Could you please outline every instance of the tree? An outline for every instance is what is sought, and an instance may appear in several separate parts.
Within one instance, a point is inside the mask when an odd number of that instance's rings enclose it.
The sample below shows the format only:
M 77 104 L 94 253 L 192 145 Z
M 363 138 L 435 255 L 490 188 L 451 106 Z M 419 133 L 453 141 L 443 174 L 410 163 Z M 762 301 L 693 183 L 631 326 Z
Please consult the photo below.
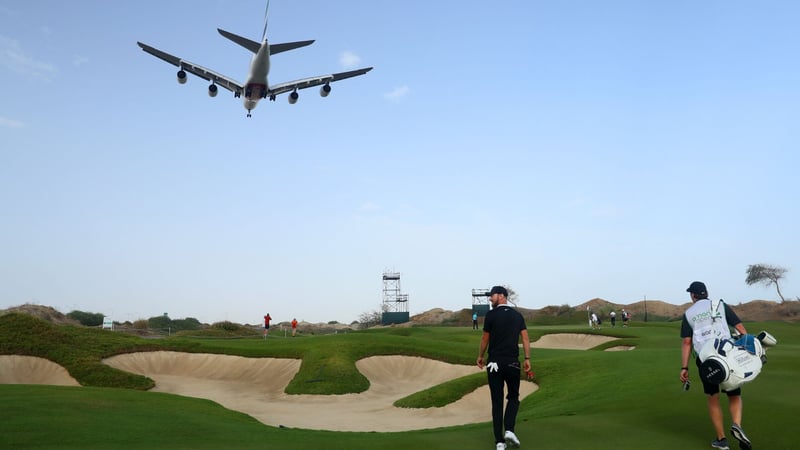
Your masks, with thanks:
M 155 329 L 167 329 L 172 327 L 172 320 L 165 314 L 161 316 L 155 316 L 148 319 L 148 328 Z
M 364 328 L 368 328 L 372 326 L 380 324 L 382 319 L 382 312 L 378 310 L 374 310 L 359 314 L 359 322 Z
M 506 285 L 502 287 L 505 287 L 508 292 L 508 294 L 507 301 L 515 306 L 517 306 L 518 300 L 519 302 L 519 297 L 518 295 L 513 288 L 509 285 Z
M 746 282 L 749 285 L 761 283 L 767 286 L 774 284 L 782 303 L 784 303 L 785 299 L 780 290 L 779 284 L 779 280 L 783 279 L 785 274 L 789 270 L 782 267 L 763 264 L 755 264 L 753 265 L 749 265 L 746 271 L 747 275 Z
M 77 321 L 82 325 L 87 326 L 95 326 L 100 327 L 103 323 L 104 315 L 101 313 L 94 313 L 76 310 L 74 310 L 67 314 L 67 318 L 68 317 Z
M 177 331 L 190 330 L 199 330 L 202 326 L 198 319 L 189 317 L 184 319 L 180 319 L 172 320 L 170 327 Z

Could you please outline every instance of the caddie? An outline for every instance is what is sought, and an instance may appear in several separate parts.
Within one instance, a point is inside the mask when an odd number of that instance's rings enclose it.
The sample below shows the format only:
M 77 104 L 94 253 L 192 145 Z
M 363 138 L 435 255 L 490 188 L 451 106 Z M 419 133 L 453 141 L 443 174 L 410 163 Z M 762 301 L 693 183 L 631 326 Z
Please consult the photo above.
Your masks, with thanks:
M 699 355 L 708 340 L 721 339 L 730 339 L 731 335 L 729 327 L 734 327 L 741 335 L 748 334 L 741 321 L 731 308 L 724 301 L 713 302 L 708 299 L 708 294 L 705 284 L 699 281 L 693 281 L 687 290 L 693 303 L 683 315 L 681 333 L 682 342 L 680 380 L 685 383 L 689 380 L 689 358 L 693 348 L 695 356 L 695 363 L 699 371 L 701 364 Z M 723 450 L 730 450 L 723 426 L 723 415 L 719 401 L 720 385 L 709 382 L 701 377 L 704 392 L 707 396 L 708 411 L 717 436 L 711 443 L 711 447 Z M 724 391 L 728 397 L 730 414 L 732 419 L 731 433 L 739 441 L 741 450 L 750 450 L 752 445 L 741 426 L 742 418 L 741 387 L 730 391 Z

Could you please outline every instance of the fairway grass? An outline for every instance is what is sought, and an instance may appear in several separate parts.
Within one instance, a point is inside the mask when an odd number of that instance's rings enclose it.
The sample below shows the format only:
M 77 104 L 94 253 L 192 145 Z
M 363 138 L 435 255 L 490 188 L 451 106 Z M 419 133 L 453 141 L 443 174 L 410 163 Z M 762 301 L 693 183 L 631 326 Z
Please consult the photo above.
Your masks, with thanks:
M 45 337 L 15 327 L 4 316 L 0 318 L 0 353 L 43 356 L 64 366 L 85 387 L 0 385 L 0 448 L 72 448 L 93 449 L 122 448 L 233 448 L 352 449 L 377 447 L 387 449 L 430 448 L 493 449 L 491 425 L 486 423 L 417 431 L 390 433 L 328 432 L 265 426 L 248 415 L 226 409 L 211 401 L 141 390 L 149 379 L 109 371 L 99 376 L 88 373 L 102 365 L 100 359 L 114 354 L 158 349 L 264 357 L 302 357 L 303 366 L 293 381 L 296 391 L 320 390 L 322 382 L 330 392 L 364 392 L 363 380 L 352 380 L 357 360 L 372 355 L 420 356 L 458 364 L 474 364 L 480 335 L 465 327 L 390 328 L 337 335 L 293 339 L 243 340 L 214 340 L 168 339 L 155 343 L 105 332 L 99 334 L 33 324 Z M 651 323 L 624 329 L 605 329 L 600 332 L 619 338 L 589 351 L 533 349 L 533 365 L 540 388 L 522 402 L 516 430 L 524 448 L 549 449 L 708 448 L 713 435 L 696 371 L 691 374 L 694 384 L 689 393 L 682 390 L 679 381 L 680 348 L 679 323 Z M 769 361 L 757 381 L 744 386 L 744 427 L 757 449 L 788 449 L 797 447 L 792 431 L 799 398 L 795 380 L 800 366 L 800 330 L 794 323 L 745 323 L 750 333 L 765 329 L 778 338 L 778 346 L 769 350 Z M 543 334 L 585 332 L 585 327 L 558 326 L 536 327 L 529 328 L 532 341 Z M 453 390 L 470 389 L 479 381 L 468 378 L 454 384 Z M 634 345 L 634 351 L 608 352 L 600 350 L 617 345 Z

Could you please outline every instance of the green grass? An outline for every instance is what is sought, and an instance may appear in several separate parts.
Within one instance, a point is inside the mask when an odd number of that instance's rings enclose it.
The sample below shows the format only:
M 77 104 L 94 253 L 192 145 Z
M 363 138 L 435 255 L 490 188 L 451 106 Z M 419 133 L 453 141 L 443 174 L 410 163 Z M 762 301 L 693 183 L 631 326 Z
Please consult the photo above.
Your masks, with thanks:
M 394 402 L 394 406 L 406 408 L 414 408 L 443 407 L 460 399 L 465 395 L 486 384 L 486 374 L 479 372 L 474 374 L 461 377 L 442 384 L 419 392 L 398 400 Z
M 266 426 L 244 414 L 228 410 L 211 401 L 145 391 L 153 381 L 107 367 L 99 361 L 112 354 L 163 349 L 240 355 L 303 358 L 301 369 L 287 390 L 293 393 L 337 393 L 360 392 L 368 388 L 366 379 L 355 370 L 354 362 L 364 356 L 395 354 L 422 356 L 460 364 L 474 364 L 480 335 L 467 327 L 388 328 L 343 334 L 297 338 L 203 339 L 180 337 L 150 340 L 81 327 L 55 326 L 28 316 L 13 314 L 0 317 L 0 354 L 21 354 L 45 357 L 66 367 L 85 388 L 0 384 L 0 448 L 193 448 L 279 448 L 308 449 L 366 448 L 405 449 L 409 447 L 479 449 L 493 448 L 490 423 L 399 433 L 322 432 Z M 699 381 L 693 372 L 694 387 L 683 393 L 679 381 L 680 348 L 679 323 L 650 323 L 630 328 L 602 329 L 602 333 L 620 338 L 590 351 L 533 350 L 533 363 L 540 389 L 522 402 L 516 430 L 526 448 L 549 449 L 706 448 L 713 435 Z M 769 352 L 769 361 L 757 381 L 744 387 L 744 426 L 757 448 L 794 448 L 796 440 L 791 432 L 799 397 L 795 381 L 800 365 L 800 328 L 795 324 L 773 322 L 760 324 L 745 323 L 751 333 L 765 328 L 778 338 L 780 344 Z M 463 377 L 401 400 L 404 405 L 443 405 L 485 383 L 485 377 L 479 374 Z M 532 339 L 551 332 L 587 332 L 582 326 L 530 326 Z M 615 345 L 636 345 L 635 351 L 604 352 L 600 349 Z

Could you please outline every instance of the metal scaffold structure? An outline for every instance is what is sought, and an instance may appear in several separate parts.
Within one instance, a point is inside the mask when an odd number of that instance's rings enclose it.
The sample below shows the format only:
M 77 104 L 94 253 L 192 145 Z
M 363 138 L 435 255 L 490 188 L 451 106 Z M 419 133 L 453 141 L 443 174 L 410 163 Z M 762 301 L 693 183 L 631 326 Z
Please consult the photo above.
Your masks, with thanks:
M 402 274 L 392 271 L 385 271 L 382 278 L 383 282 L 382 315 L 382 324 L 384 325 L 404 323 L 409 321 L 408 302 L 408 295 L 402 293 L 400 278 Z
M 483 317 L 487 314 L 490 309 L 489 295 L 490 289 L 472 289 L 472 309 L 473 313 L 477 313 L 478 317 Z

